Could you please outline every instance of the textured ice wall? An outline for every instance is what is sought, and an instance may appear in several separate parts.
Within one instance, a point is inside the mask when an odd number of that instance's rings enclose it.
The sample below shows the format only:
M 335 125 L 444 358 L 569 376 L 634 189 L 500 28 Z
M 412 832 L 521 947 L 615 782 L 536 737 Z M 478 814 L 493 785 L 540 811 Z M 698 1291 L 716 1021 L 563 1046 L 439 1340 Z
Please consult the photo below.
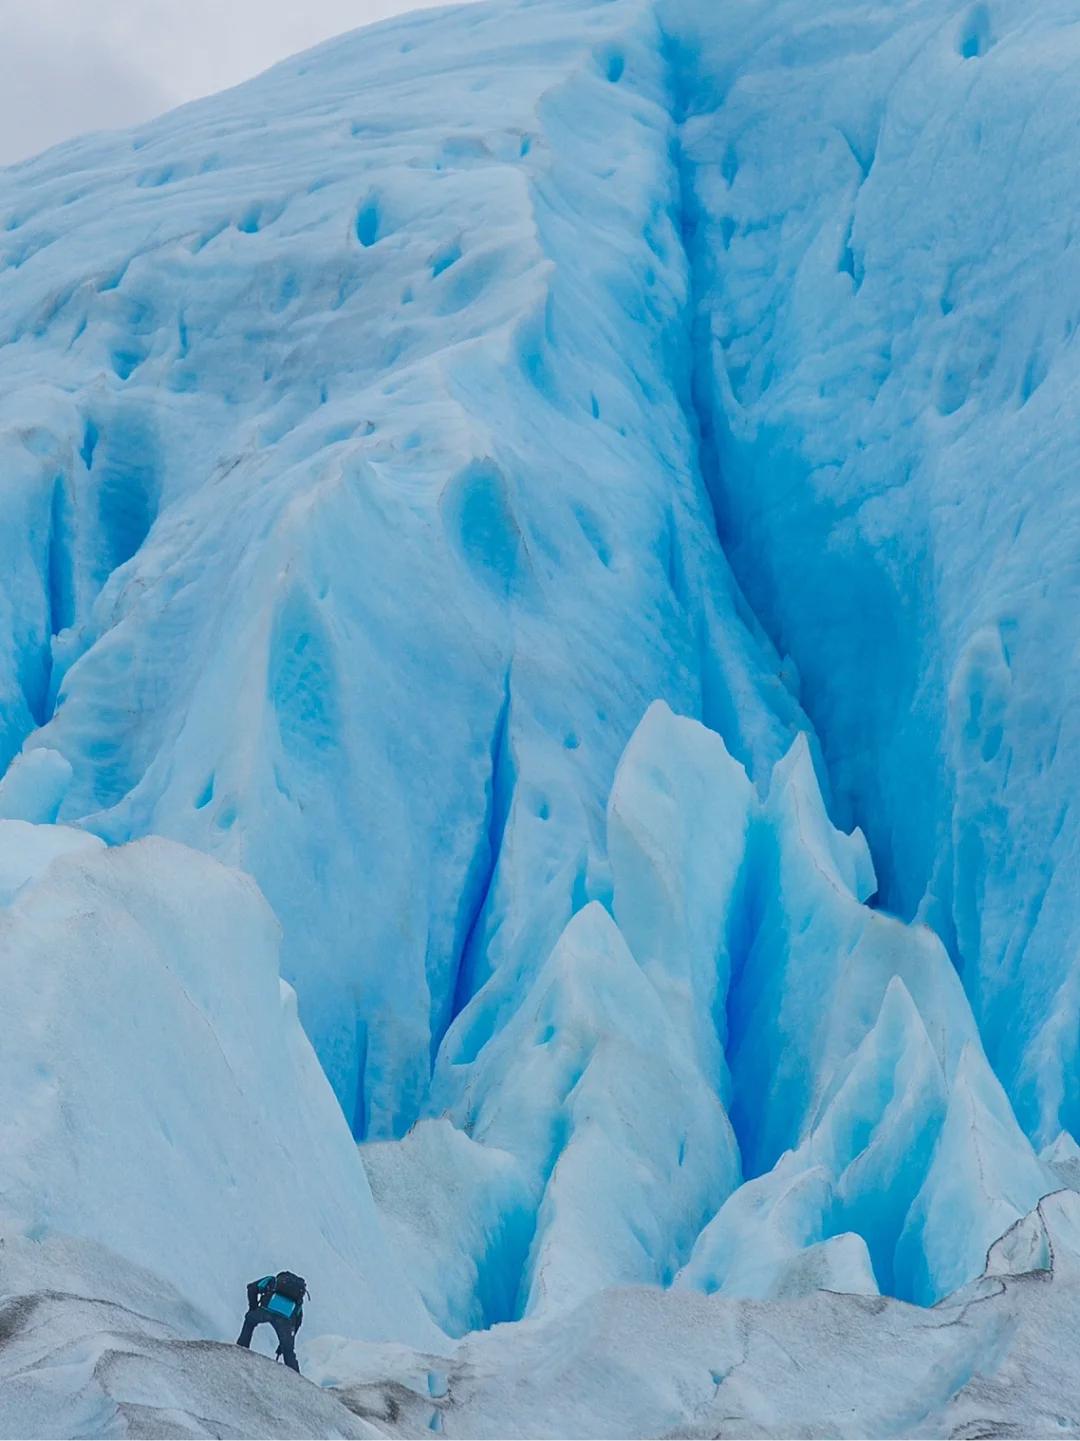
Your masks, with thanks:
M 82 140 L 0 176 L 0 459 L 4 469 L 3 728 L 5 813 L 84 826 L 114 842 L 157 830 L 252 871 L 279 915 L 302 1016 L 356 1135 L 386 1138 L 445 1110 L 475 1143 L 440 1140 L 431 1123 L 372 1167 L 397 1233 L 445 1244 L 448 1218 L 413 1204 L 409 1167 L 460 1177 L 459 1196 L 486 1198 L 439 1279 L 419 1266 L 416 1285 L 452 1330 L 541 1309 L 611 1281 L 644 1279 L 773 1294 L 829 1281 L 927 1299 L 975 1272 L 981 1247 L 1070 1168 L 1068 1135 L 1038 1164 L 1031 1149 L 1074 1127 L 1076 1056 L 1076 719 L 1070 710 L 1077 523 L 1064 404 L 1073 384 L 1074 95 L 1064 79 L 1079 41 L 1068 7 L 765 4 L 542 2 L 426 15 L 341 40 L 128 136 Z M 638 725 L 657 697 L 689 721 Z
M 0 278 L 12 618 L 4 627 L 8 755 L 24 740 L 60 750 L 76 772 L 61 813 L 114 840 L 159 830 L 242 864 L 256 876 L 285 925 L 284 964 L 323 1062 L 357 1134 L 399 1134 L 417 1114 L 445 1026 L 505 955 L 546 951 L 587 892 L 615 760 L 655 697 L 720 724 L 739 755 L 771 761 L 784 747 L 795 708 L 731 587 L 696 470 L 687 303 L 665 60 L 651 7 L 639 3 L 463 12 L 359 34 L 127 137 L 80 142 L 6 174 L 0 199 L 6 267 Z
M 804 740 L 797 740 L 761 799 L 717 735 L 658 704 L 649 710 L 620 763 L 608 807 L 611 913 L 595 902 L 578 912 L 501 1027 L 493 1020 L 503 995 L 492 981 L 470 1004 L 446 1036 L 430 1102 L 480 1142 L 517 1156 L 532 1195 L 533 1232 L 518 1284 L 515 1314 L 536 1314 L 612 1284 L 643 1281 L 768 1298 L 814 1288 L 888 1293 L 929 1304 L 978 1273 L 991 1242 L 1060 1180 L 1032 1151 L 983 1055 L 968 1001 L 940 940 L 924 925 L 908 926 L 861 903 L 875 884 L 863 838 L 838 833 L 827 819 Z
M 1074 333 L 1080 298 L 1072 223 L 1080 177 L 1069 136 L 1078 116 L 1072 75 L 1080 53 L 1080 32 L 1069 4 L 935 4 L 807 6 L 789 1 L 733 7 L 719 24 L 711 7 L 672 3 L 685 116 L 681 152 L 691 198 L 698 397 L 721 536 L 747 598 L 802 677 L 801 699 L 821 741 L 841 823 L 859 823 L 871 838 L 884 902 L 906 918 L 920 913 L 939 931 L 962 975 L 987 1049 L 1026 1127 L 1043 1143 L 1077 1126 L 1078 914 L 1075 897 L 1080 726 L 1069 698 L 1077 676 L 1076 630 L 1070 619 L 1080 524 L 1069 413 L 1078 373 Z

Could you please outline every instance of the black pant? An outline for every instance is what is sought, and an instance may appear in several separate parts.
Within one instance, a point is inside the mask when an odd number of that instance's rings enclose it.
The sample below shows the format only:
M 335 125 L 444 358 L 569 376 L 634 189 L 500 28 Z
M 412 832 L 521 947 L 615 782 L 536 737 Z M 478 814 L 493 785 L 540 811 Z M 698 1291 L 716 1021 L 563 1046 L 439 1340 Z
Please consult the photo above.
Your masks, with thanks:
M 242 1347 L 249 1348 L 255 1328 L 260 1324 L 265 1323 L 272 1325 L 276 1333 L 284 1363 L 295 1371 L 299 1372 L 299 1367 L 294 1348 L 294 1330 L 289 1319 L 271 1312 L 263 1307 L 254 1307 L 247 1312 L 237 1344 Z

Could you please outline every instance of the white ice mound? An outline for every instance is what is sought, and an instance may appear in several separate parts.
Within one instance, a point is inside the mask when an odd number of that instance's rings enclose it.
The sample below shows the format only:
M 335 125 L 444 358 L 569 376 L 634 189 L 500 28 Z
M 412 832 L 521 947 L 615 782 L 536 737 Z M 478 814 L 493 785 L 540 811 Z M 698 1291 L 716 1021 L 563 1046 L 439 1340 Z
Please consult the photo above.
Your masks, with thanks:
M 0 817 L 22 820 L 35 823 L 49 823 L 55 821 L 73 775 L 72 767 L 65 757 L 55 750 L 42 746 L 23 752 L 14 759 L 0 780 Z
M 35 825 L 23 820 L 0 820 L 0 906 L 8 905 L 28 883 L 39 878 L 59 856 L 103 848 L 103 842 L 97 837 L 73 828 L 51 825 Z
M 432 1317 L 452 1337 L 491 1326 L 516 1314 L 516 1289 L 532 1233 L 531 1191 L 519 1160 L 496 1147 L 477 1143 L 444 1118 L 418 1121 L 399 1142 L 370 1142 L 360 1150 L 387 1237 L 395 1246 L 403 1268 L 419 1291 Z
M 185 847 L 153 838 L 110 851 L 85 836 L 86 847 L 56 860 L 0 913 L 0 987 L 4 995 L 5 1041 L 0 1056 L 0 1232 L 34 1238 L 66 1234 L 103 1244 L 137 1265 L 164 1275 L 227 1336 L 236 1323 L 248 1279 L 286 1264 L 305 1274 L 322 1315 L 358 1334 L 416 1340 L 434 1334 L 417 1297 L 389 1252 L 349 1130 L 297 1019 L 293 995 L 277 973 L 278 924 L 252 881 Z M 22 827 L 62 848 L 69 844 L 67 831 Z

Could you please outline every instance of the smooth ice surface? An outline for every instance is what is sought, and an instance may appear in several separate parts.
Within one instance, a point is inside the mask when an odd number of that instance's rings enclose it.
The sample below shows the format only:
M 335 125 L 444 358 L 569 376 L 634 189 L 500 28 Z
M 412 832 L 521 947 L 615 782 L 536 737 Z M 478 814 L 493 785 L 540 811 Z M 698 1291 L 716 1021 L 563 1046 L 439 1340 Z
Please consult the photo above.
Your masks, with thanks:
M 17 756 L 10 764 L 0 782 L 0 817 L 42 824 L 54 822 L 73 775 L 72 766 L 60 753 L 45 747 L 37 747 Z
M 991 1272 L 1049 1254 L 1039 1197 L 1080 1183 L 1080 950 L 1075 488 L 1077 92 L 1080 28 L 1069 4 L 766 0 L 513 0 L 412 17 L 347 37 L 129 134 L 85 138 L 0 174 L 0 936 L 18 1043 L 3 1050 L 3 1199 L 20 1234 L 81 1236 L 163 1276 L 208 1247 L 213 1263 L 182 1293 L 224 1329 L 238 1284 L 296 1245 L 340 1332 L 488 1356 L 523 1408 L 532 1364 L 600 1367 L 596 1393 L 569 1383 L 542 1429 L 593 1430 L 626 1369 L 624 1429 L 711 1424 L 738 1384 L 782 1389 L 769 1328 L 821 1328 L 854 1348 L 844 1396 L 912 1332 L 939 1395 L 847 1409 L 873 1434 L 944 1422 L 972 1374 L 967 1332 L 902 1303 L 958 1305 L 999 1237 Z M 785 1412 L 737 1400 L 748 1427 L 855 1427 L 835 1401 L 796 1387 Z M 1007 1376 L 1012 1305 L 985 1292 L 978 1364 Z M 741 1338 L 688 1414 L 714 1322 Z M 445 1374 L 432 1361 L 418 1423 L 442 1427 Z M 1077 1275 L 1063 1263 L 1047 1289 L 1057 1316 L 1073 1307 Z M 515 1424 L 481 1386 L 472 1432 Z M 651 1318 L 669 1339 L 648 1359 L 629 1343 Z M 665 1379 L 666 1356 L 697 1366 L 695 1382 Z M 392 1361 L 361 1348 L 377 1391 Z M 1015 1415 L 1004 1390 L 988 1391 L 993 1416 Z M 630 1359 L 610 1362 L 609 1321 Z
M 4 1238 L 72 1236 L 107 1246 L 126 1260 L 166 1278 L 211 1320 L 210 1336 L 229 1337 L 243 1314 L 245 1284 L 277 1257 L 292 1257 L 327 1310 L 359 1335 L 414 1340 L 438 1335 L 387 1246 L 349 1132 L 296 1017 L 294 996 L 277 975 L 278 924 L 250 880 L 199 854 L 157 837 L 110 850 L 80 833 L 1 822 L 0 847 L 16 828 L 24 852 L 58 855 L 0 911 L 0 984 L 4 993 L 5 1041 L 0 1057 L 0 1224 Z
M 419 1121 L 401 1142 L 371 1143 L 362 1149 L 362 1157 L 386 1236 L 396 1247 L 404 1269 L 417 1288 L 434 1320 L 450 1335 L 456 1336 L 509 1319 L 515 1312 L 517 1279 L 530 1238 L 530 1190 L 520 1163 L 510 1153 L 476 1142 L 445 1119 Z
M 0 820 L 0 906 L 8 906 L 26 885 L 43 874 L 54 860 L 63 855 L 105 849 L 98 838 L 70 827 L 36 825 L 20 820 Z

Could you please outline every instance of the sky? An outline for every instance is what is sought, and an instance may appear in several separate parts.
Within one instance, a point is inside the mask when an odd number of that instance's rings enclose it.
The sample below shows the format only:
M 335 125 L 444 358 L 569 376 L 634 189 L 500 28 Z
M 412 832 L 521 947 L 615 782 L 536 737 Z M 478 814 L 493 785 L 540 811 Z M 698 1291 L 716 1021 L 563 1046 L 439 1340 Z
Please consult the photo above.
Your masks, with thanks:
M 331 36 L 418 6 L 416 0 L 0 0 L 0 165 L 9 164 L 83 131 L 132 125 L 190 99 L 233 85 L 283 58 Z

